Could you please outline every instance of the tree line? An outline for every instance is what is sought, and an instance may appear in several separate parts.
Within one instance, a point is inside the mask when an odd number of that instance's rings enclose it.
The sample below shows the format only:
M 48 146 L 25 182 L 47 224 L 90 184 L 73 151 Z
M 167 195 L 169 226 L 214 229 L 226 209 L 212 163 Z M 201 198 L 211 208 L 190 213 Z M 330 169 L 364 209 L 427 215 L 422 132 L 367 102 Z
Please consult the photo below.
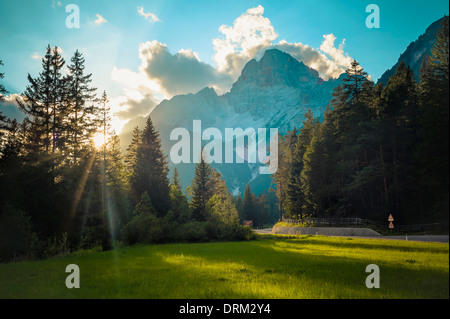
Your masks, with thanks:
M 386 85 L 373 83 L 356 60 L 347 71 L 343 84 L 335 88 L 322 122 L 313 116 L 311 111 L 307 112 L 301 129 L 294 129 L 281 138 L 279 168 L 273 176 L 273 190 L 277 195 L 281 216 L 297 219 L 309 217 L 363 217 L 383 221 L 392 213 L 398 223 L 448 222 L 449 162 L 449 116 L 448 15 L 437 34 L 435 43 L 430 56 L 425 57 L 420 72 L 420 82 L 416 82 L 412 71 L 402 62 Z

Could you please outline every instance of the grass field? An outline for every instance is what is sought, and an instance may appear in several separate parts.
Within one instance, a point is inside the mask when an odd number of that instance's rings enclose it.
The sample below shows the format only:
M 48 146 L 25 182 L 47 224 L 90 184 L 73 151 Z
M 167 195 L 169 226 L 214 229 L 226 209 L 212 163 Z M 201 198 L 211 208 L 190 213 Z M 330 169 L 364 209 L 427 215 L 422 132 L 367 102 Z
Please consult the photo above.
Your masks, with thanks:
M 212 298 L 238 299 L 243 298 L 268 299 L 315 298 L 449 298 L 449 244 L 369 239 L 339 238 L 316 236 L 281 236 L 265 235 L 254 241 L 187 244 L 171 244 L 127 247 L 105 252 L 77 253 L 64 257 L 40 261 L 19 262 L 0 265 L 0 298 Z M 365 269 L 368 264 L 377 264 L 380 269 L 380 289 L 368 289 L 365 285 L 366 276 Z M 64 285 L 68 274 L 64 271 L 68 264 L 77 264 L 80 269 L 80 289 L 69 289 Z

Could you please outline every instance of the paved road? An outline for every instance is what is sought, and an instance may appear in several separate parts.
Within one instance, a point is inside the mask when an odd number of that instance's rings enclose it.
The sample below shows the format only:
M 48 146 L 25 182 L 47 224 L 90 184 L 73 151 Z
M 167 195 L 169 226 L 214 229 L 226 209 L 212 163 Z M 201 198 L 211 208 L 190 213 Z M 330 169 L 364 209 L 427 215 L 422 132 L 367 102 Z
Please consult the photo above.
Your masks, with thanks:
M 429 242 L 434 242 L 449 243 L 449 235 L 408 235 L 406 239 L 406 236 L 389 236 L 375 237 L 353 236 L 351 237 L 360 238 L 379 239 L 402 240 L 414 241 Z M 270 234 L 272 230 L 272 228 L 266 228 L 264 229 L 255 229 L 256 234 L 257 233 L 264 234 Z M 347 237 L 349 236 L 345 236 L 343 237 Z

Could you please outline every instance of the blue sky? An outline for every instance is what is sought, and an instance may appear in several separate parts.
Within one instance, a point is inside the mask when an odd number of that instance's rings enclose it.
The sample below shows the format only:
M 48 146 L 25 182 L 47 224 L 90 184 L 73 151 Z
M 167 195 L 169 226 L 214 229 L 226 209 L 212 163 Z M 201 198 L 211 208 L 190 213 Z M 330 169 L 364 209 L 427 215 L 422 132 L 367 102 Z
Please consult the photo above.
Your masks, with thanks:
M 6 74 L 2 82 L 11 93 L 23 92 L 27 83 L 27 72 L 36 77 L 41 68 L 39 56 L 43 55 L 47 44 L 61 47 L 67 63 L 75 50 L 79 49 L 85 55 L 87 71 L 93 73 L 93 84 L 101 91 L 106 90 L 115 103 L 114 110 L 120 113 L 122 122 L 137 114 L 143 115 L 144 104 L 154 104 L 175 94 L 184 93 L 209 85 L 223 91 L 227 90 L 236 77 L 243 63 L 268 46 L 277 44 L 297 51 L 297 58 L 305 54 L 319 53 L 330 58 L 334 69 L 323 66 L 322 76 L 332 76 L 347 63 L 345 58 L 355 58 L 376 81 L 386 69 L 393 66 L 400 55 L 430 24 L 449 12 L 448 2 L 441 0 L 416 1 L 356 0 L 338 1 L 268 0 L 264 1 L 242 0 L 189 1 L 183 0 L 132 1 L 82 0 L 9 0 L 2 1 L 0 13 L 0 58 L 5 64 L 0 70 Z M 71 3 L 76 4 L 80 7 L 80 29 L 68 29 L 65 24 L 66 17 L 65 6 Z M 377 4 L 380 9 L 380 29 L 368 29 L 365 25 L 366 16 L 365 7 L 371 3 Z M 256 25 L 257 40 L 250 33 L 242 40 L 236 38 L 239 30 Z M 227 50 L 234 50 L 230 56 L 236 63 L 232 67 L 223 57 Z M 309 64 L 316 66 L 327 61 L 310 56 Z M 198 81 L 188 81 L 191 74 L 198 74 Z M 222 24 L 229 33 L 229 38 L 219 29 Z M 167 67 L 173 68 L 170 75 L 162 74 Z M 220 43 L 213 44 L 213 39 L 223 39 Z M 100 24 L 100 20 L 97 14 L 107 21 Z

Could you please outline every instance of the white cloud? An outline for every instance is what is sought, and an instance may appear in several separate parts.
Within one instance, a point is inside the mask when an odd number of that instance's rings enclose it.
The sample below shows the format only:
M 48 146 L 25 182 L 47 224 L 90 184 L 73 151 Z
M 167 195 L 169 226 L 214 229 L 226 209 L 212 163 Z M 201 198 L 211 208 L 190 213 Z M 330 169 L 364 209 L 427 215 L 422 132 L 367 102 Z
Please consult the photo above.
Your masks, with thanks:
M 148 78 L 152 80 L 160 86 L 164 95 L 170 97 L 177 94 L 183 94 L 196 92 L 207 86 L 218 85 L 222 87 L 224 84 L 231 85 L 232 79 L 226 74 L 217 71 L 213 66 L 201 61 L 197 53 L 187 49 L 183 49 L 174 54 L 170 53 L 167 46 L 157 41 L 150 41 L 139 45 L 139 55 L 141 59 L 141 63 L 140 70 L 146 74 Z
M 0 104 L 0 110 L 3 114 L 11 119 L 15 119 L 19 121 L 21 121 L 25 118 L 25 114 L 20 110 L 17 100 L 24 102 L 24 101 L 23 97 L 19 94 L 12 94 L 8 95 L 5 95 L 3 100 Z
M 111 109 L 120 119 L 124 120 L 139 116 L 147 116 L 156 105 L 166 98 L 170 98 L 175 95 L 196 92 L 207 86 L 218 88 L 231 86 L 231 77 L 226 74 L 217 72 L 215 68 L 208 64 L 201 61 L 197 53 L 189 49 L 183 49 L 174 54 L 170 53 L 167 46 L 157 41 L 150 41 L 139 44 L 139 56 L 141 60 L 141 64 L 136 72 L 126 69 L 113 68 L 111 75 L 111 79 L 121 84 L 123 88 L 123 95 L 115 100 Z
M 42 57 L 37 53 L 39 52 L 34 52 L 34 53 L 30 55 L 32 59 L 41 59 Z
M 50 5 L 54 8 L 63 6 L 61 5 L 63 4 L 59 1 L 53 0 L 52 3 L 52 5 Z
M 232 26 L 223 25 L 218 28 L 222 36 L 213 40 L 213 44 L 215 53 L 213 58 L 216 63 L 218 71 L 228 73 L 236 80 L 242 69 L 249 60 L 253 58 L 260 58 L 267 49 L 277 48 L 290 54 L 310 67 L 316 69 L 323 78 L 336 77 L 343 73 L 350 64 L 352 59 L 343 52 L 344 41 L 340 44 L 338 48 L 334 47 L 334 42 L 337 38 L 332 34 L 324 35 L 324 40 L 319 50 L 300 43 L 292 43 L 282 40 L 277 43 L 274 42 L 278 37 L 270 20 L 263 16 L 264 12 L 264 8 L 260 5 L 258 7 L 249 9 L 234 21 Z
M 213 44 L 215 53 L 213 58 L 217 65 L 218 71 L 227 73 L 236 76 L 240 71 L 245 63 L 252 58 L 259 48 L 264 47 L 269 47 L 274 40 L 278 37 L 269 19 L 263 17 L 264 9 L 260 4 L 258 7 L 249 9 L 243 14 L 235 20 L 232 26 L 220 25 L 219 30 L 223 36 L 213 40 Z
M 99 14 L 96 14 L 97 18 L 94 22 L 96 25 L 100 25 L 107 22 L 107 21 L 104 17 Z
M 149 12 L 145 12 L 143 7 L 138 7 L 138 14 L 145 17 L 149 22 L 158 22 L 162 21 L 156 16 L 156 14 Z
M 346 67 L 350 66 L 351 62 L 352 62 L 352 58 L 349 57 L 348 54 L 345 54 L 343 48 L 345 43 L 345 39 L 343 39 L 341 43 L 337 49 L 334 45 L 334 40 L 335 42 L 336 38 L 333 34 L 327 34 L 329 35 L 324 35 L 324 40 L 320 47 L 320 50 L 329 55 L 332 60 L 339 66 Z
M 155 106 L 160 102 L 160 98 L 154 93 L 160 90 L 156 83 L 151 82 L 143 72 L 135 72 L 125 69 L 120 69 L 114 68 L 111 74 L 112 79 L 120 83 L 123 87 L 123 95 L 116 98 L 111 98 L 111 112 L 115 114 L 121 120 L 126 120 L 138 116 L 147 116 L 153 108 Z

